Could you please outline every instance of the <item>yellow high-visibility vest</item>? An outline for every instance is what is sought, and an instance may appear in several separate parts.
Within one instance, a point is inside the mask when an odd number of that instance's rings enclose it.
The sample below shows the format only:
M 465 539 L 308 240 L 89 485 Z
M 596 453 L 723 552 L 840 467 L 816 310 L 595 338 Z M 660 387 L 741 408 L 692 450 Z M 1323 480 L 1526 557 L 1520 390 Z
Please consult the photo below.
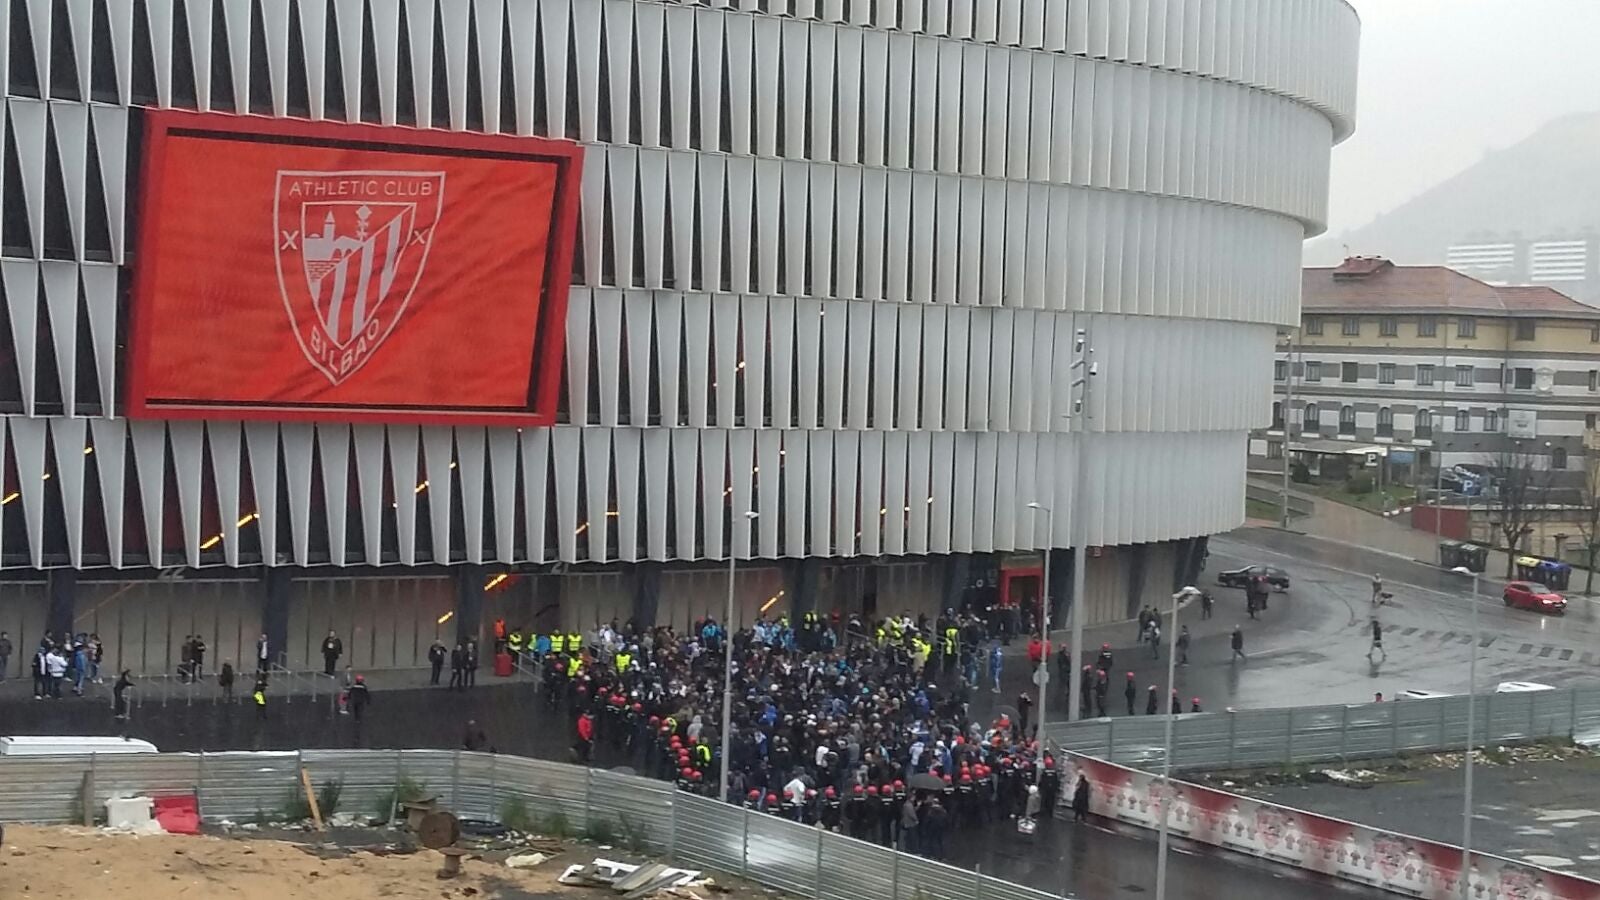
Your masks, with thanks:
M 630 664 L 632 659 L 632 655 L 625 652 L 620 652 L 615 655 L 615 662 L 616 670 L 620 673 L 626 671 Z
M 565 652 L 566 639 L 564 635 L 560 633 L 553 633 L 551 636 L 551 647 L 553 652 L 557 653 L 561 653 Z
M 569 650 L 573 652 L 579 651 L 583 645 L 583 639 L 581 633 L 573 632 L 566 635 L 566 640 Z

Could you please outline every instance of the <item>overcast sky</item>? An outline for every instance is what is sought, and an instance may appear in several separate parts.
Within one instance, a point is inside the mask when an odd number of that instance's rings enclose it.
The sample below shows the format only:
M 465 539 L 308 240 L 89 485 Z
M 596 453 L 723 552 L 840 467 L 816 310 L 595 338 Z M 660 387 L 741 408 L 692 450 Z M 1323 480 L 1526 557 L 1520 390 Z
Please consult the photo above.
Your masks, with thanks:
M 1503 148 L 1531 134 L 1540 124 L 1569 112 L 1600 110 L 1600 0 L 1351 0 L 1362 17 L 1361 66 L 1356 134 L 1334 151 L 1331 190 L 1330 235 L 1363 224 L 1480 159 L 1487 150 Z

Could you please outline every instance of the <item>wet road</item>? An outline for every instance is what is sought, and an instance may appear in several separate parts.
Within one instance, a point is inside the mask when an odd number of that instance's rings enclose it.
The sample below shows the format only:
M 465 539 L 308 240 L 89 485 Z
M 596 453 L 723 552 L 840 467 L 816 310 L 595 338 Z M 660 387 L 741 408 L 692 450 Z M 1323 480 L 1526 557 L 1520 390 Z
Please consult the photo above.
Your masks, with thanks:
M 476 718 L 499 751 L 559 760 L 569 760 L 570 726 L 564 716 L 544 712 L 531 686 L 501 683 L 460 694 L 428 689 L 378 690 L 364 727 L 331 711 L 327 698 L 275 697 L 263 723 L 245 705 L 217 703 L 210 687 L 196 693 L 189 704 L 174 697 L 165 706 L 147 699 L 127 729 L 130 736 L 149 739 L 165 750 L 264 750 L 342 747 L 458 747 L 464 721 Z M 1140 900 L 1153 892 L 1156 843 L 1141 836 L 1057 820 L 1043 824 L 1031 839 L 1018 836 L 1009 822 L 951 835 L 950 862 L 1013 881 L 1090 900 Z M 1218 897 L 1259 900 L 1293 896 L 1310 900 L 1384 896 L 1381 892 L 1344 885 L 1209 848 L 1173 845 L 1168 896 L 1177 900 L 1211 900 Z M 88 698 L 35 702 L 11 692 L 0 704 L 0 734 L 117 734 L 104 700 Z M 638 763 L 611 753 L 601 764 Z M 977 698 L 984 704 L 993 703 L 990 693 Z

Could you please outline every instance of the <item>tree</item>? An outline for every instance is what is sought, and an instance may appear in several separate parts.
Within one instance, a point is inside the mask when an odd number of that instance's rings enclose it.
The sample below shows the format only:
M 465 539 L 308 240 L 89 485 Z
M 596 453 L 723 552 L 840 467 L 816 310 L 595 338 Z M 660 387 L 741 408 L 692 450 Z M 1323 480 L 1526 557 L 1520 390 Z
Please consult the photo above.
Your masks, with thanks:
M 1486 464 L 1492 469 L 1497 480 L 1498 506 L 1495 511 L 1500 519 L 1495 524 L 1504 540 L 1507 552 L 1506 579 L 1514 578 L 1514 560 L 1522 535 L 1532 530 L 1532 526 L 1545 516 L 1551 477 L 1551 472 L 1543 457 L 1524 449 L 1521 442 L 1513 442 L 1509 448 L 1489 455 Z
M 1600 553 L 1600 461 L 1596 461 L 1593 455 L 1585 454 L 1585 478 L 1580 489 L 1579 508 L 1576 516 L 1579 533 L 1583 541 L 1586 571 L 1585 594 L 1593 594 L 1594 572 L 1597 557 Z

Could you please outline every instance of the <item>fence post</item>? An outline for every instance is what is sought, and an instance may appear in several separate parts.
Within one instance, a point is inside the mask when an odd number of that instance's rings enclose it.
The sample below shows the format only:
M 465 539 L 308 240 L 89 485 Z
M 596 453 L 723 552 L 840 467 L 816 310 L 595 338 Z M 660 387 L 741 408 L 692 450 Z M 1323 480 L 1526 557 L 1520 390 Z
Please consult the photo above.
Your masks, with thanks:
M 1349 705 L 1343 705 L 1341 710 L 1340 749 L 1339 753 L 1342 764 L 1348 761 L 1348 729 Z
M 97 754 L 91 752 L 89 762 L 89 768 L 81 788 L 81 823 L 84 828 L 93 827 L 95 823 L 94 807 L 97 790 Z
M 497 764 L 498 754 L 490 756 L 489 797 L 489 801 L 486 819 L 497 820 L 501 818 L 498 813 L 497 792 Z
M 899 900 L 899 865 L 900 853 L 896 851 L 891 850 L 891 900 Z
M 1438 726 L 1438 734 L 1434 745 L 1444 751 L 1452 750 L 1452 746 L 1447 739 L 1448 732 L 1446 712 L 1447 704 L 1442 700 L 1433 700 L 1439 707 Z M 1471 699 L 1469 694 L 1469 704 Z
M 1397 702 L 1389 703 L 1391 734 L 1391 756 L 1397 755 L 1398 751 L 1398 713 L 1400 704 Z
M 196 787 L 196 804 L 197 814 L 203 822 L 205 808 L 204 803 L 205 781 L 206 771 L 205 766 L 206 754 L 202 749 L 198 756 L 198 767 Z M 93 762 L 93 757 L 91 757 L 91 765 Z
M 584 803 L 585 829 L 587 831 L 592 818 L 593 802 L 593 769 L 584 766 Z
M 1231 769 L 1235 763 L 1235 750 L 1237 719 L 1237 713 L 1230 709 L 1227 714 L 1229 723 L 1228 732 L 1227 766 Z
M 1484 719 L 1484 728 L 1483 732 L 1485 744 L 1494 739 L 1495 731 L 1493 717 L 1493 703 L 1494 693 L 1484 694 L 1486 707 Z M 1469 732 L 1465 745 L 1468 749 L 1473 746 L 1475 735 Z
M 1294 708 L 1290 707 L 1288 710 L 1286 730 L 1285 765 L 1292 765 L 1294 762 Z
M 675 859 L 677 854 L 678 806 L 678 792 L 674 789 L 669 796 L 669 823 L 668 846 L 668 857 Z
M 449 805 L 452 809 L 459 808 L 459 783 L 461 752 L 458 748 L 452 754 L 451 791 Z
M 1528 728 L 1528 739 L 1533 740 L 1546 736 L 1539 733 L 1537 727 L 1537 719 L 1536 715 L 1537 705 L 1534 701 L 1534 695 L 1529 693 Z
M 1576 738 L 1578 719 L 1578 689 L 1572 689 L 1569 691 L 1570 701 L 1570 720 L 1568 732 L 1568 738 Z
M 982 900 L 983 892 L 983 879 L 981 863 L 974 868 L 974 891 L 972 897 L 976 900 Z
M 740 867 L 742 876 L 748 877 L 749 873 L 748 859 L 749 833 L 750 808 L 746 805 L 743 809 L 742 826 L 742 841 Z
M 1105 759 L 1114 763 L 1116 759 L 1115 726 L 1116 721 L 1114 717 L 1108 720 L 1107 729 L 1107 753 Z
M 822 893 L 822 879 L 823 865 L 825 828 L 819 827 L 816 829 L 817 837 L 816 862 L 813 897 L 820 900 Z

